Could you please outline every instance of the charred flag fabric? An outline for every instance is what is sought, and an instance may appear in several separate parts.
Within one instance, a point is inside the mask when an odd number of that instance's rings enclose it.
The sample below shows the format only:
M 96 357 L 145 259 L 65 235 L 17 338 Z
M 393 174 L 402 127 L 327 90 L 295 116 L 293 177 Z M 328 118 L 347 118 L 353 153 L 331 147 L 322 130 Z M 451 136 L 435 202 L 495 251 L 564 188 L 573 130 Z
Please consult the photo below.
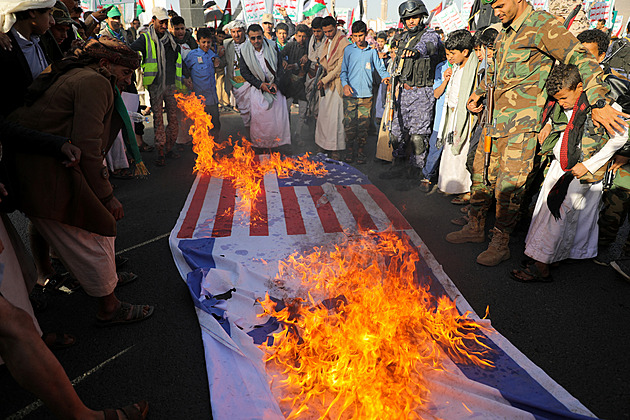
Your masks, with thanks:
M 259 344 L 266 341 L 281 327 L 274 317 L 263 321 L 257 316 L 261 311 L 256 302 L 268 293 L 274 298 L 273 279 L 278 274 L 278 263 L 295 252 L 307 252 L 315 247 L 340 242 L 354 232 L 381 232 L 390 229 L 407 236 L 419 252 L 421 259 L 416 265 L 417 281 L 429 285 L 431 293 L 437 296 L 446 295 L 457 302 L 459 313 L 474 312 L 410 225 L 381 191 L 371 184 L 366 176 L 351 166 L 319 156 L 312 158 L 322 162 L 328 173 L 321 177 L 299 174 L 281 179 L 274 173 L 267 173 L 262 182 L 262 194 L 250 205 L 240 205 L 241 197 L 230 180 L 198 175 L 169 239 L 174 260 L 182 277 L 188 286 L 198 315 L 204 347 L 213 419 L 280 419 L 284 417 L 270 386 Z M 492 349 L 490 356 L 496 367 L 490 370 L 449 361 L 441 372 L 428 376 L 431 383 L 431 404 L 424 409 L 436 418 L 531 419 L 593 418 L 593 414 L 492 328 L 488 320 L 479 320 L 490 327 L 485 334 L 486 344 Z

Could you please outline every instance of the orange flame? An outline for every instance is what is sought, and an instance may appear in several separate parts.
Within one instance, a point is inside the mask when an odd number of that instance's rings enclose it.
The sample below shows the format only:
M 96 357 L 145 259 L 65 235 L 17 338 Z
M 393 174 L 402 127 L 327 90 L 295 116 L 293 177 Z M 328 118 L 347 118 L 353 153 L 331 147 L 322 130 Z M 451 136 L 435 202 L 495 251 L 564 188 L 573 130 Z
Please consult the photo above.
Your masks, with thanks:
M 193 150 L 197 155 L 194 172 L 217 177 L 233 179 L 235 187 L 239 189 L 242 197 L 239 206 L 250 204 L 254 201 L 261 191 L 261 182 L 264 175 L 272 171 L 276 171 L 280 179 L 288 177 L 295 171 L 320 176 L 327 172 L 321 163 L 309 160 L 307 155 L 296 157 L 283 157 L 277 152 L 271 153 L 267 159 L 257 159 L 255 154 L 250 145 L 245 139 L 241 139 L 241 144 L 230 139 L 223 143 L 216 143 L 214 137 L 209 132 L 214 126 L 211 120 L 211 116 L 205 112 L 204 107 L 205 99 L 197 97 L 193 94 L 185 95 L 178 92 L 175 96 L 179 107 L 193 123 L 189 131 L 193 138 Z M 216 152 L 229 151 L 228 156 L 218 156 Z
M 442 369 L 442 361 L 447 356 L 457 362 L 493 367 L 492 362 L 485 357 L 490 348 L 481 342 L 481 331 L 488 329 L 468 317 L 469 313 L 460 316 L 454 301 L 445 296 L 436 298 L 430 294 L 428 286 L 419 286 L 413 278 L 420 257 L 411 243 L 390 231 L 378 235 L 362 234 L 330 249 L 322 247 L 307 255 L 294 254 L 281 264 L 275 283 L 283 288 L 296 278 L 299 282 L 299 297 L 285 298 L 286 307 L 276 312 L 276 305 L 268 296 L 260 302 L 266 315 L 274 316 L 286 326 L 283 331 L 274 335 L 274 346 L 262 346 L 271 380 L 282 393 L 281 407 L 289 419 L 303 417 L 369 419 L 399 419 L 417 415 L 428 401 L 430 391 L 424 379 L 424 371 Z

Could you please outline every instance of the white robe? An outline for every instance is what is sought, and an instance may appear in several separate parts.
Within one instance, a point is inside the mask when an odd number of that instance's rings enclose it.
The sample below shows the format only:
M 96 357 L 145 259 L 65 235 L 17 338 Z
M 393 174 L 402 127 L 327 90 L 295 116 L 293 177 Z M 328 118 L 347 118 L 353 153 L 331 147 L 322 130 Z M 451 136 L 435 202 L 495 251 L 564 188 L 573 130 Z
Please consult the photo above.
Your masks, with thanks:
M 253 147 L 270 148 L 285 145 L 291 143 L 291 138 L 289 117 L 286 98 L 277 90 L 272 106 L 269 109 L 269 104 L 259 89 L 252 88 L 250 91 L 250 113 L 251 119 L 250 136 Z M 264 61 L 264 56 L 262 50 L 255 53 L 267 80 L 271 80 L 272 75 L 270 74 Z
M 469 136 L 458 155 L 454 155 L 452 151 L 452 145 L 445 141 L 442 152 L 439 170 L 438 184 L 437 185 L 440 191 L 449 194 L 462 194 L 470 191 L 471 183 L 471 175 L 467 169 L 466 164 L 470 143 L 469 123 L 467 124 L 464 135 Z M 456 126 L 457 116 L 456 108 L 458 103 L 460 86 L 463 73 L 463 69 L 458 66 L 454 66 L 453 74 L 446 93 L 445 110 L 442 114 L 445 119 L 442 136 L 447 137 L 446 133 L 450 133 L 454 131 Z
M 317 118 L 315 137 L 316 144 L 325 150 L 337 151 L 338 150 L 345 150 L 346 146 L 346 139 L 344 126 L 343 124 L 344 112 L 342 92 L 334 91 L 326 87 L 325 95 L 319 99 L 319 110 Z M 329 55 L 332 42 L 329 42 L 328 49 Z
M 553 150 L 555 158 L 551 165 L 543 183 L 535 208 L 533 217 L 526 240 L 525 254 L 537 261 L 547 264 L 568 259 L 587 259 L 597 256 L 598 228 L 597 224 L 600 207 L 602 191 L 602 182 L 583 184 L 577 179 L 573 179 L 569 186 L 567 193 L 560 210 L 561 217 L 557 222 L 547 207 L 547 197 L 549 192 L 558 180 L 564 173 L 559 162 L 560 152 L 563 132 Z M 582 163 L 593 173 L 603 166 L 626 141 L 628 137 L 628 132 L 612 137 L 596 154 Z M 573 110 L 565 111 L 569 120 Z
M 232 94 L 236 105 L 238 109 L 244 124 L 246 128 L 250 127 L 251 120 L 250 107 L 250 97 L 251 85 L 246 80 L 243 85 L 238 88 L 234 87 L 232 89 Z M 235 56 L 238 56 L 243 43 L 239 44 L 235 44 Z

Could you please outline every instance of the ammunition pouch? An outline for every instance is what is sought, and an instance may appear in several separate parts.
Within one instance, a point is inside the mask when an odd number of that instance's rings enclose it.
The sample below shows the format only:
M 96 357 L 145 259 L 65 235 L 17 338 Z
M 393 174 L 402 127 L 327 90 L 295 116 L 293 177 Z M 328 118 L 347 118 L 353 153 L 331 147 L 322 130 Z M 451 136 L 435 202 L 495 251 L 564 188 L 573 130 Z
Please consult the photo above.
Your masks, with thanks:
M 431 65 L 431 59 L 427 57 L 412 59 L 408 58 L 404 60 L 401 76 L 401 81 L 413 87 L 422 87 L 433 86 L 435 75 L 435 67 Z
M 410 135 L 410 142 L 413 150 L 412 155 L 421 155 L 427 150 L 429 141 L 429 136 L 416 134 Z

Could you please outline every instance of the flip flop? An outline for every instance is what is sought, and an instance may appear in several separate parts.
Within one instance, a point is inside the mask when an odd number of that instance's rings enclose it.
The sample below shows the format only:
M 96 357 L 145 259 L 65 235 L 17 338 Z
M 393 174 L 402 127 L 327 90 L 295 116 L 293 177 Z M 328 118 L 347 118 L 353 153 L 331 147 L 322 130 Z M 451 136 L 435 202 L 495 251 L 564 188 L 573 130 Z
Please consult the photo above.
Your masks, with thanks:
M 126 285 L 138 279 L 137 275 L 131 272 L 117 272 L 118 279 L 117 286 L 117 287 Z
M 105 420 L 120 420 L 118 410 L 122 411 L 123 414 L 127 420 L 144 420 L 148 413 L 148 403 L 145 401 L 141 401 L 141 402 L 134 404 L 129 405 L 119 409 L 107 409 L 103 411 Z
M 531 264 L 526 268 L 519 270 L 512 270 L 510 273 L 511 278 L 516 281 L 523 283 L 549 283 L 553 281 L 553 278 L 551 274 L 547 276 L 542 276 L 538 268 L 535 264 Z M 531 277 L 530 279 L 525 279 L 518 277 L 516 273 L 524 274 Z
M 101 327 L 106 327 L 139 322 L 147 319 L 152 316 L 154 310 L 154 306 L 144 305 L 133 305 L 126 302 L 121 302 L 121 305 L 112 318 L 105 320 L 97 318 L 96 326 Z M 148 306 L 149 310 L 146 314 L 142 313 L 145 306 Z
M 51 332 L 43 334 L 42 339 L 50 350 L 55 350 L 64 349 L 73 346 L 77 340 L 74 336 L 67 334 Z

